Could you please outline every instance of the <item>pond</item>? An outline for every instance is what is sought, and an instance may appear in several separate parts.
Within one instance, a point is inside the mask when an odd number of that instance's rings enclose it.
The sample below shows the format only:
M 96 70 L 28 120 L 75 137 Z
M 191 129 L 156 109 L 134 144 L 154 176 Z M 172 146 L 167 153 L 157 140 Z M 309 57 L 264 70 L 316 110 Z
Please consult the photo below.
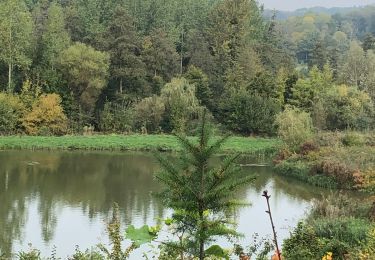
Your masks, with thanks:
M 123 230 L 129 223 L 139 227 L 145 224 L 154 225 L 161 219 L 171 213 L 152 194 L 161 188 L 153 177 L 153 173 L 158 170 L 158 164 L 151 153 L 131 153 L 48 151 L 0 151 L 0 252 L 8 254 L 29 249 L 29 244 L 41 250 L 43 256 L 50 256 L 54 249 L 59 257 L 65 258 L 73 253 L 77 244 L 82 249 L 89 248 L 99 243 L 108 243 L 104 225 L 110 216 L 113 202 L 117 202 L 120 208 Z M 266 208 L 265 200 L 261 195 L 263 190 L 268 190 L 271 195 L 271 207 L 280 241 L 288 236 L 299 220 L 304 217 L 312 200 L 321 196 L 322 190 L 274 175 L 270 167 L 242 166 L 244 174 L 257 173 L 258 177 L 256 181 L 238 192 L 238 198 L 251 202 L 251 206 L 239 210 L 236 216 L 239 231 L 246 235 L 239 243 L 248 246 L 254 233 L 258 233 L 260 237 L 271 237 L 271 229 L 268 216 L 265 212 Z M 141 248 L 133 253 L 131 259 L 140 259 L 145 248 Z M 260 162 L 251 158 L 242 158 L 241 163 L 246 164 Z

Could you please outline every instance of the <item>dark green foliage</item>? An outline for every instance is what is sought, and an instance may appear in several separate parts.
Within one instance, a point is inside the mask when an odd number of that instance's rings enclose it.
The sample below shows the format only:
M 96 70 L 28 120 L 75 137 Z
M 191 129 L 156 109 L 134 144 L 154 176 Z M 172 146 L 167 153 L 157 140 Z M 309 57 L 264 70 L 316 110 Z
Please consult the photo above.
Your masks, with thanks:
M 231 221 L 230 210 L 240 205 L 238 202 L 234 201 L 234 196 L 239 187 L 253 180 L 254 176 L 241 176 L 239 168 L 234 165 L 237 155 L 226 158 L 221 165 L 214 167 L 208 163 L 211 157 L 218 152 L 227 138 L 220 139 L 212 143 L 211 136 L 211 129 L 206 120 L 204 111 L 202 118 L 202 123 L 198 131 L 198 142 L 192 141 L 181 135 L 177 135 L 181 145 L 184 150 L 178 162 L 172 162 L 160 156 L 157 157 L 162 167 L 163 171 L 156 174 L 156 178 L 164 185 L 164 190 L 160 195 L 166 206 L 175 210 L 172 218 L 174 222 L 176 233 L 183 237 L 184 245 L 181 250 L 185 253 L 203 259 L 205 254 L 205 246 L 214 241 L 216 237 L 225 236 L 236 236 L 237 234 L 230 226 Z M 170 242 L 170 246 L 178 246 L 174 242 Z
M 189 83 L 194 85 L 196 89 L 195 92 L 197 97 L 201 104 L 207 107 L 210 107 L 212 102 L 212 92 L 209 85 L 209 81 L 208 77 L 204 74 L 202 70 L 194 66 L 189 66 L 188 70 L 184 76 L 189 82 Z
M 145 95 L 149 91 L 145 79 L 146 73 L 146 69 L 141 57 L 141 43 L 140 38 L 136 31 L 132 18 L 123 7 L 117 6 L 112 17 L 106 32 L 105 35 L 106 50 L 110 53 L 110 68 L 111 78 L 115 81 L 118 86 L 118 92 L 121 93 L 125 92 L 135 93 L 139 96 Z
M 228 98 L 222 100 L 221 106 L 222 120 L 233 131 L 249 135 L 252 134 L 267 134 L 271 135 L 275 133 L 275 127 L 274 123 L 276 115 L 281 109 L 280 104 L 274 99 L 252 94 L 246 91 L 241 91 L 230 94 Z

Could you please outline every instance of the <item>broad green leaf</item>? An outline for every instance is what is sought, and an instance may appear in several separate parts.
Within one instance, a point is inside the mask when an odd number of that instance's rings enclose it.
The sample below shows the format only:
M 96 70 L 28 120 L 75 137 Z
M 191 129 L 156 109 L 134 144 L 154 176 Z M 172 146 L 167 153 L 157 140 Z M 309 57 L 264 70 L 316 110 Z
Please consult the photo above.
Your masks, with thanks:
M 205 254 L 208 255 L 219 257 L 225 259 L 229 259 L 229 257 L 225 250 L 218 245 L 212 245 L 212 246 L 205 250 Z
M 131 240 L 137 247 L 141 246 L 143 244 L 152 242 L 157 236 L 157 230 L 154 228 L 150 229 L 148 225 L 145 225 L 140 228 L 136 229 L 133 225 L 131 225 L 126 229 L 126 233 L 125 237 Z

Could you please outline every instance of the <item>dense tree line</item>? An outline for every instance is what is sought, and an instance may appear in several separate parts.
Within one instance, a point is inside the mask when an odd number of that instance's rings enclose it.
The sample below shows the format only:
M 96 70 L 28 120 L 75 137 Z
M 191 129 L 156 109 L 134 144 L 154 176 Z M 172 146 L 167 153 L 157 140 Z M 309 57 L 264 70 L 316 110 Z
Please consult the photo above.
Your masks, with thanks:
M 200 110 L 204 107 L 209 109 L 213 121 L 220 122 L 223 129 L 242 134 L 275 134 L 275 118 L 288 104 L 302 109 L 311 114 L 315 126 L 322 129 L 369 128 L 374 127 L 375 73 L 374 51 L 375 47 L 375 9 L 369 8 L 343 15 L 306 14 L 302 17 L 291 17 L 279 23 L 274 16 L 269 19 L 263 18 L 263 8 L 254 0 L 175 0 L 171 1 L 159 0 L 75 0 L 5 0 L 0 3 L 0 86 L 4 92 L 0 97 L 0 130 L 2 134 L 26 133 L 31 134 L 60 134 L 81 132 L 85 126 L 93 125 L 97 131 L 125 133 L 134 132 L 153 133 L 179 131 L 188 132 L 193 129 Z

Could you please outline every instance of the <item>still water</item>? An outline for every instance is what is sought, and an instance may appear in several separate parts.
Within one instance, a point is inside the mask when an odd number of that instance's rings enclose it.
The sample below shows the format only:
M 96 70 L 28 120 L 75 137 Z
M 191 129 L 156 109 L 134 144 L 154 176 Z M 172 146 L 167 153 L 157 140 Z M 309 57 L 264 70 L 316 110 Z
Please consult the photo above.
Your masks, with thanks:
M 113 202 L 117 202 L 120 208 L 123 228 L 132 223 L 136 228 L 145 224 L 155 225 L 159 219 L 167 216 L 171 213 L 152 195 L 161 188 L 153 177 L 153 173 L 158 170 L 158 164 L 150 153 L 130 153 L 46 151 L 0 151 L 0 253 L 9 254 L 30 248 L 29 244 L 41 250 L 43 256 L 50 256 L 54 246 L 58 256 L 65 258 L 73 253 L 77 244 L 82 249 L 89 248 L 99 243 L 108 243 L 104 225 L 110 216 Z M 261 237 L 271 237 L 271 232 L 268 215 L 265 214 L 266 206 L 265 200 L 261 195 L 263 190 L 268 190 L 271 195 L 271 206 L 280 241 L 285 238 L 297 223 L 307 213 L 312 200 L 321 196 L 321 190 L 274 175 L 269 167 L 242 167 L 244 174 L 258 174 L 257 180 L 240 191 L 237 196 L 251 203 L 250 207 L 243 208 L 237 214 L 238 230 L 246 235 L 239 243 L 248 246 L 254 233 L 258 233 Z M 145 248 L 139 248 L 130 259 L 140 259 Z M 259 162 L 259 159 L 241 158 L 242 164 Z

